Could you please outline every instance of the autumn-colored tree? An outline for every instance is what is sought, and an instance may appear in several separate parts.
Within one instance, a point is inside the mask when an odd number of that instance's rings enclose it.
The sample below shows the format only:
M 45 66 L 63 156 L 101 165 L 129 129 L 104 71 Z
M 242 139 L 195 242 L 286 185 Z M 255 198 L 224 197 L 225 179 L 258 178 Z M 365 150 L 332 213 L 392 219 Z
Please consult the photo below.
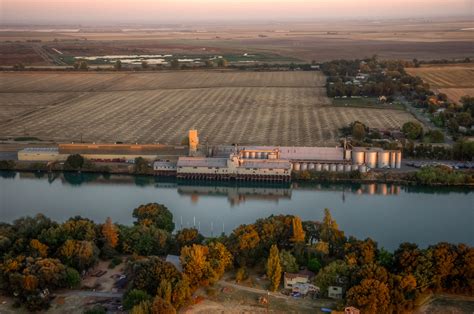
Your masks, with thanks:
M 338 280 L 343 279 L 349 277 L 350 273 L 350 269 L 348 265 L 344 261 L 340 260 L 335 260 L 337 261 L 332 262 L 319 271 L 314 280 L 316 286 L 318 286 L 323 294 L 327 294 L 329 286 L 335 285 L 339 285 Z
M 178 245 L 179 251 L 183 246 L 188 246 L 194 244 L 201 244 L 204 239 L 204 238 L 199 232 L 196 228 L 183 228 L 183 229 L 177 232 L 175 237 Z
M 332 217 L 330 211 L 326 208 L 324 211 L 324 217 L 320 229 L 320 241 L 327 242 L 329 246 L 329 250 L 330 254 L 335 255 L 337 248 L 343 244 L 345 240 L 344 233 L 340 231 L 338 226 L 336 222 Z
M 158 296 L 156 296 L 153 301 L 151 309 L 151 313 L 154 314 L 174 314 L 176 313 L 176 309 L 171 305 L 171 303 L 165 300 Z
M 169 303 L 171 302 L 172 294 L 172 287 L 171 283 L 167 280 L 166 279 L 161 281 L 157 290 L 157 296 L 164 300 L 164 301 Z
M 347 293 L 347 305 L 354 306 L 359 309 L 364 313 L 374 314 L 383 313 L 388 313 L 389 309 L 390 301 L 389 289 L 387 284 L 381 282 L 375 279 L 364 279 L 360 284 L 352 287 Z
M 34 252 L 33 256 L 37 256 L 45 258 L 48 254 L 48 246 L 43 244 L 39 241 L 36 239 L 32 239 L 30 242 L 30 246 L 33 252 Z
M 132 314 L 150 314 L 151 312 L 152 302 L 148 300 L 144 300 L 146 301 L 142 301 L 138 304 L 133 307 L 130 312 Z
M 259 244 L 260 240 L 259 234 L 258 233 L 253 225 L 244 225 L 236 228 L 233 232 L 238 238 L 238 248 L 243 251 L 245 250 L 249 250 L 254 248 Z
M 189 278 L 191 287 L 197 287 L 200 285 L 208 285 L 211 276 L 212 270 L 208 261 L 207 256 L 209 252 L 209 248 L 207 246 L 199 245 L 194 244 L 194 245 L 182 248 L 180 258 L 183 269 L 183 273 Z
M 345 245 L 345 256 L 346 260 L 349 265 L 357 265 L 361 266 L 367 264 L 374 263 L 377 251 L 377 243 L 369 238 L 363 241 L 350 237 L 348 242 Z
M 222 243 L 218 242 L 212 242 L 208 245 L 209 249 L 208 260 L 212 269 L 213 269 L 214 277 L 212 280 L 214 282 L 220 279 L 223 275 L 226 269 L 227 269 L 232 265 L 233 259 L 232 255 Z
M 300 243 L 305 241 L 305 232 L 304 232 L 301 220 L 298 216 L 294 216 L 292 220 L 292 236 L 291 241 L 295 243 Z
M 363 265 L 353 274 L 354 280 L 358 285 L 362 280 L 367 279 L 376 279 L 380 281 L 380 282 L 387 283 L 389 279 L 389 274 L 387 270 L 382 266 L 379 265 L 375 263 L 371 263 Z
M 109 247 L 114 248 L 117 246 L 119 237 L 117 229 L 115 225 L 112 221 L 110 217 L 108 217 L 102 228 L 102 235 L 104 236 L 106 243 Z
M 278 288 L 280 283 L 282 273 L 282 269 L 280 261 L 279 252 L 278 248 L 276 245 L 272 245 L 269 256 L 267 260 L 266 267 L 267 276 L 270 281 L 270 290 L 275 292 Z
M 428 249 L 430 253 L 431 260 L 433 267 L 433 272 L 432 285 L 435 290 L 439 291 L 445 288 L 449 288 L 450 282 L 449 284 L 448 280 L 451 276 L 455 274 L 455 264 L 457 256 L 456 246 L 448 243 L 439 243 L 434 246 L 430 246 Z
M 92 266 L 97 262 L 98 258 L 98 251 L 97 247 L 93 243 L 89 241 L 85 241 L 67 240 L 59 250 L 59 254 L 62 259 L 66 264 L 79 270 L 84 270 Z
M 193 291 L 190 286 L 189 280 L 186 275 L 183 275 L 181 279 L 177 282 L 173 290 L 172 295 L 172 303 L 175 308 L 178 309 L 188 304 L 193 292 Z
M 415 290 L 417 285 L 416 282 L 416 278 L 410 274 L 405 276 L 393 274 L 391 274 L 389 280 L 391 306 L 393 313 L 403 313 L 412 311 L 414 307 L 414 303 L 416 295 Z
M 133 289 L 128 291 L 124 294 L 122 303 L 125 309 L 126 310 L 130 310 L 144 301 L 151 301 L 152 297 L 145 291 L 137 289 Z
M 175 225 L 173 221 L 173 216 L 166 206 L 160 204 L 154 203 L 150 203 L 148 204 L 139 206 L 133 210 L 133 217 L 137 219 L 137 224 L 147 225 L 153 225 L 161 229 L 171 232 L 174 230 Z
M 76 240 L 93 241 L 96 239 L 95 223 L 91 220 L 77 216 L 78 217 L 71 218 L 64 223 L 61 227 L 62 231 L 67 238 Z
M 31 292 L 36 290 L 38 286 L 38 278 L 35 276 L 30 274 L 23 276 L 23 288 L 27 291 Z

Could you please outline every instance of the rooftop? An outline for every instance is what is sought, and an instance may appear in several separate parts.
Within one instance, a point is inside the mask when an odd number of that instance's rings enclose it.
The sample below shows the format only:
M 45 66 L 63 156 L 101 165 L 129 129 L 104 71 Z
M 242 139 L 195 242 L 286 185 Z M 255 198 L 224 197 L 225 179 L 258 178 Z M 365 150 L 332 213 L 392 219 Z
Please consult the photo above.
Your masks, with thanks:
M 181 146 L 172 146 L 157 144 L 88 144 L 84 144 L 59 144 L 59 152 L 62 154 L 119 154 L 128 155 L 126 154 L 135 155 L 187 155 L 188 151 L 187 147 Z
M 257 150 L 270 150 L 279 149 L 280 153 L 280 159 L 291 160 L 317 160 L 336 161 L 340 161 L 344 159 L 344 149 L 341 147 L 295 147 L 281 146 L 283 147 L 275 146 L 245 146 L 240 149 Z
M 248 159 L 247 160 L 243 159 L 242 167 L 247 168 L 249 168 L 270 169 L 268 168 L 277 169 L 287 169 L 287 170 L 291 169 L 291 164 L 289 161 L 283 160 L 258 159 Z
M 180 157 L 177 164 L 178 167 L 227 167 L 227 158 L 216 158 L 196 157 Z
M 56 153 L 58 152 L 58 148 L 56 147 L 29 147 L 22 149 L 21 152 L 45 152 Z

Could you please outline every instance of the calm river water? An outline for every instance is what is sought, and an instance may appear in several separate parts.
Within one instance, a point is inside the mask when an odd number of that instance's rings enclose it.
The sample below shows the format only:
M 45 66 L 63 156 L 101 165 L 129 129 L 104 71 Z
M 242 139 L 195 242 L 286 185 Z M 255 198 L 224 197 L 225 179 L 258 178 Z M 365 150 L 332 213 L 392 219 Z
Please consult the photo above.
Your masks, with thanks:
M 223 231 L 227 233 L 240 224 L 253 223 L 256 219 L 274 214 L 297 214 L 304 220 L 318 220 L 322 218 L 324 208 L 329 208 L 344 233 L 363 239 L 369 236 L 387 249 L 393 250 L 403 241 L 415 242 L 423 247 L 442 241 L 474 245 L 474 190 L 462 188 L 441 188 L 411 187 L 381 184 L 246 184 L 207 182 L 185 182 L 153 177 L 137 177 L 116 175 L 106 176 L 95 174 L 48 174 L 0 172 L 0 221 L 10 222 L 23 216 L 41 213 L 61 222 L 72 216 L 80 215 L 102 223 L 109 215 L 117 223 L 132 224 L 132 210 L 141 204 L 152 202 L 162 203 L 172 211 L 177 228 L 196 225 L 204 235 L 217 235 Z

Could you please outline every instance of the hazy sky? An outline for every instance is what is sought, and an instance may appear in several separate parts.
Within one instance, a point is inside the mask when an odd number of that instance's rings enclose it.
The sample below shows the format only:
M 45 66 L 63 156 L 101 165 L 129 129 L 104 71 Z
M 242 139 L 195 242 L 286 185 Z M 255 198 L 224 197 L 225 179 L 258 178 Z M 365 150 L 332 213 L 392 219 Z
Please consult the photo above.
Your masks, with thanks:
M 45 0 L 0 0 L 0 23 L 110 23 L 118 22 L 129 23 L 159 23 L 214 20 L 259 20 L 263 21 L 272 20 L 310 19 L 359 18 L 389 18 L 451 16 L 474 16 L 473 7 L 474 0 L 46 0 Z

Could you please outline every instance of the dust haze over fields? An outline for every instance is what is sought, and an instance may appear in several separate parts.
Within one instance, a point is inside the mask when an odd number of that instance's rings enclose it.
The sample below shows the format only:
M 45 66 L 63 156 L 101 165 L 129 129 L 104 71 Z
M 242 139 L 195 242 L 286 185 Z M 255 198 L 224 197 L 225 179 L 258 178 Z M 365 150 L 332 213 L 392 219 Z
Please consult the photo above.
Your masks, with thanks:
M 309 19 L 313 20 L 369 18 L 374 19 L 397 18 L 461 16 L 468 17 L 473 15 L 473 0 L 394 0 L 390 1 L 368 0 L 315 0 L 311 1 L 303 0 L 198 0 L 111 0 L 107 1 L 85 0 L 2 0 L 0 4 L 1 24 L 11 23 L 15 24 L 36 23 L 58 24 L 89 23 L 99 24 L 110 23 L 149 23 L 215 21 L 239 21 L 250 20 L 257 21 L 280 20 L 294 20 Z

